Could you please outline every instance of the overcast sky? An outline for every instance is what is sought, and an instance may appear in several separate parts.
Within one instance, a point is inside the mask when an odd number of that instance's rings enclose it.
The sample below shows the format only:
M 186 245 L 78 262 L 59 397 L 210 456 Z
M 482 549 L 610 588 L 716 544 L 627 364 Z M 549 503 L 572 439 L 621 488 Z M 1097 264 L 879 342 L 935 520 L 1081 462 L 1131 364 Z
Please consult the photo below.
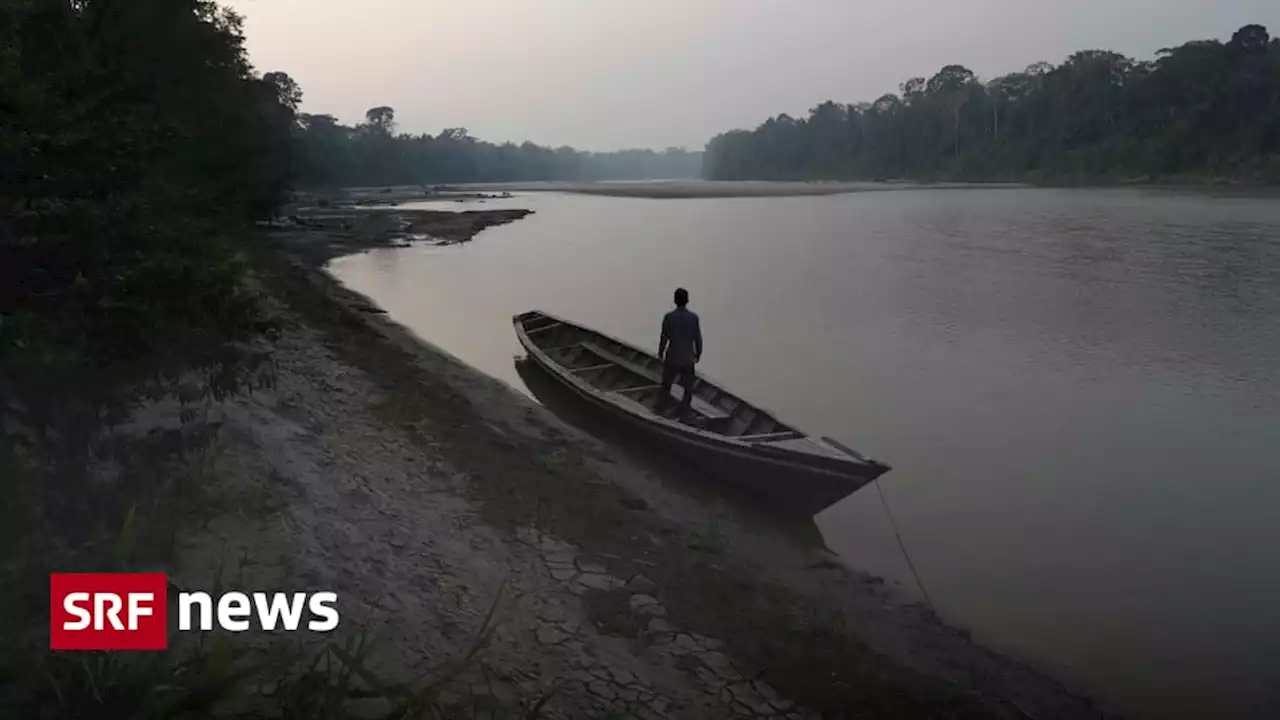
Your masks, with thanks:
M 1148 59 L 1161 47 L 1203 37 L 1227 38 L 1239 26 L 1257 21 L 1280 34 L 1280 0 L 233 0 L 229 3 L 246 16 L 249 52 L 258 71 L 286 70 L 304 88 L 304 112 L 334 114 L 347 123 L 358 121 L 370 106 L 391 105 L 403 131 L 436 133 L 444 127 L 462 126 L 486 140 L 523 140 L 595 150 L 676 145 L 699 149 L 714 134 L 735 127 L 751 127 L 781 111 L 797 115 L 827 98 L 847 103 L 875 99 L 912 75 L 929 76 L 944 64 L 961 63 L 985 79 L 1044 59 L 1056 63 L 1075 50 L 1101 48 Z

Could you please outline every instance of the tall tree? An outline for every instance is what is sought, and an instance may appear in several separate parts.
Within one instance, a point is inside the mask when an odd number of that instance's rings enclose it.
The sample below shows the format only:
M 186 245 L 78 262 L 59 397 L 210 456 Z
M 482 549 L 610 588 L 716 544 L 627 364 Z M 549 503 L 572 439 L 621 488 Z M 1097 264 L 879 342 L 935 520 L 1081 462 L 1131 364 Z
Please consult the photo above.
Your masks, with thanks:
M 281 105 L 296 113 L 301 103 L 303 95 L 301 88 L 288 74 L 280 71 L 266 73 L 263 77 L 263 81 L 270 85 L 275 91 L 277 101 Z
M 366 112 L 366 120 L 369 127 L 382 134 L 389 135 L 395 130 L 395 116 L 393 108 L 386 106 L 380 106 L 371 109 Z

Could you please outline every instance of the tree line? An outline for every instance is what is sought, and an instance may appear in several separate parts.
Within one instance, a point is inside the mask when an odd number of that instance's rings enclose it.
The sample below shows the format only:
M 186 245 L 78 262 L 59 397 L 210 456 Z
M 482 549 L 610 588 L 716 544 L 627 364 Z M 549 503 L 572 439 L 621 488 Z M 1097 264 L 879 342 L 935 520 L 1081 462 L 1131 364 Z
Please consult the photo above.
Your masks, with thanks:
M 346 127 L 329 114 L 299 114 L 295 135 L 298 183 L 308 186 L 425 184 L 442 183 L 697 178 L 701 169 L 701 153 L 672 147 L 662 151 L 636 149 L 602 153 L 579 151 L 567 146 L 551 148 L 529 142 L 497 144 L 477 139 L 464 128 L 447 128 L 435 135 L 424 133 L 397 133 L 393 108 L 383 106 L 369 109 L 364 123 Z M 302 95 L 291 79 L 277 72 L 267 76 L 281 86 L 281 96 L 295 103 Z
M 1058 66 L 1043 62 L 984 82 L 963 65 L 948 65 L 929 78 L 913 77 L 876 101 L 848 104 L 827 101 L 811 109 L 804 119 L 779 114 L 751 130 L 735 130 L 713 137 L 704 152 L 703 177 L 720 180 L 844 180 L 869 179 L 1069 180 L 1216 177 L 1280 183 L 1280 44 L 1261 25 L 1248 25 L 1235 32 L 1229 41 L 1199 40 L 1161 50 L 1153 61 L 1139 61 L 1111 51 L 1087 50 L 1074 53 Z

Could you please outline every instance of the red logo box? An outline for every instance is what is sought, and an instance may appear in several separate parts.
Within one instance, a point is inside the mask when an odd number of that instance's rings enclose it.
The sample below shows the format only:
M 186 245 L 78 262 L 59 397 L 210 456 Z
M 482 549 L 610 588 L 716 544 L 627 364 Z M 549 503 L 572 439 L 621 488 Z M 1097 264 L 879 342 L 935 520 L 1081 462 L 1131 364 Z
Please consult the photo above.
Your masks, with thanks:
M 168 630 L 167 613 L 168 589 L 167 576 L 162 573 L 56 573 L 50 575 L 50 649 L 55 650 L 113 650 L 150 651 L 167 649 Z

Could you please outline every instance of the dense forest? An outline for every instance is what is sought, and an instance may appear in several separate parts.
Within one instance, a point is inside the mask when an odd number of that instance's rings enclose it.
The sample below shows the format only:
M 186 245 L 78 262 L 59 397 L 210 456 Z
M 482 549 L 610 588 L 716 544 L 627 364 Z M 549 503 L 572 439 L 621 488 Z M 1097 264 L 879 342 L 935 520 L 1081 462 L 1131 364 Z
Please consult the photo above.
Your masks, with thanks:
M 217 365 L 225 358 L 223 343 L 253 329 L 253 310 L 241 288 L 242 268 L 228 242 L 254 218 L 270 217 L 289 191 L 294 112 L 279 100 L 276 86 L 255 74 L 244 51 L 241 19 L 210 0 L 5 0 L 0 5 L 0 287 L 0 401 L 0 421 L 5 410 L 70 417 L 52 398 L 92 399 L 114 386 L 89 372 L 99 367 L 127 373 L 127 382 L 156 376 L 167 359 Z M 42 402 L 6 405 L 2 399 L 42 392 Z
M 753 130 L 734 130 L 711 139 L 704 154 L 703 176 L 709 179 L 827 180 L 899 178 L 997 180 L 1145 180 L 1161 178 L 1233 178 L 1247 181 L 1280 182 L 1280 40 L 1272 40 L 1264 26 L 1250 25 L 1238 30 L 1229 41 L 1201 40 L 1162 50 L 1153 61 L 1138 61 L 1115 52 L 1092 50 L 1077 52 L 1056 67 L 1045 62 L 984 82 L 962 65 L 947 65 L 930 78 L 916 77 L 901 83 L 900 94 L 887 94 L 870 103 L 844 104 L 827 101 L 811 109 L 807 118 L 778 115 Z
M 305 185 L 376 185 L 557 180 L 587 180 L 697 178 L 701 169 L 701 153 L 672 147 L 658 153 L 652 150 L 628 150 L 605 153 L 582 152 L 569 147 L 550 148 L 528 142 L 496 144 L 473 138 L 465 128 L 448 128 L 433 136 L 429 134 L 396 134 L 394 109 L 384 106 L 368 110 L 365 122 L 352 127 L 343 125 L 330 115 L 301 114 L 296 131 L 299 183 Z M 266 76 L 279 84 L 282 94 L 295 106 L 302 95 L 291 79 L 280 73 L 270 73 Z

